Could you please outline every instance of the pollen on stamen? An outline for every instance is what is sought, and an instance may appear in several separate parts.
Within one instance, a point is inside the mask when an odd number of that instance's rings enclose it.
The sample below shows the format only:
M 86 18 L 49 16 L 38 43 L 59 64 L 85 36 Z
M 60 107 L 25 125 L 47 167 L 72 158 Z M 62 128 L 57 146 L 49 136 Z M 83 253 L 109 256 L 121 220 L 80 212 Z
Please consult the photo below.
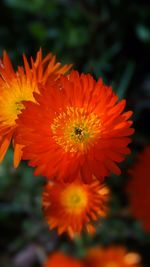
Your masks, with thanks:
M 97 140 L 100 136 L 101 126 L 100 120 L 96 114 L 92 113 L 88 114 L 88 112 L 82 108 L 79 108 L 67 107 L 65 112 L 61 113 L 55 118 L 54 119 L 52 124 L 51 127 L 53 133 L 53 137 L 57 144 L 58 144 L 63 147 L 65 151 L 76 152 L 80 151 L 84 152 L 88 147 L 92 145 L 92 143 L 95 144 L 96 138 Z

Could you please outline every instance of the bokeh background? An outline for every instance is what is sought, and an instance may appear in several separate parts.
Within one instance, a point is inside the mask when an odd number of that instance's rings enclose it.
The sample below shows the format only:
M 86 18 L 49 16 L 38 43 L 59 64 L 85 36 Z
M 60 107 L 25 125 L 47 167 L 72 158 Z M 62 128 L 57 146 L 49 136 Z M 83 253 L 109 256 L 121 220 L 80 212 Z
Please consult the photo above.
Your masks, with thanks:
M 112 194 L 110 214 L 102 225 L 98 225 L 96 235 L 92 238 L 86 235 L 73 241 L 69 241 L 66 236 L 58 237 L 54 231 L 50 233 L 43 219 L 41 207 L 42 177 L 33 177 L 33 172 L 24 161 L 16 171 L 12 166 L 12 150 L 10 149 L 4 161 L 0 166 L 0 267 L 33 267 L 40 266 L 47 253 L 61 248 L 74 256 L 79 257 L 83 255 L 87 247 L 93 244 L 122 244 L 131 250 L 138 251 L 142 256 L 144 266 L 150 267 L 149 253 L 150 249 L 150 235 L 144 231 L 140 222 L 136 221 L 128 211 L 129 203 L 125 190 L 128 179 L 127 169 L 132 165 L 138 152 L 149 143 L 150 126 L 149 122 L 150 114 L 150 77 L 149 70 L 150 30 L 148 26 L 148 19 L 150 15 L 149 1 L 111 0 L 67 0 L 0 0 L 0 56 L 6 48 L 15 66 L 22 63 L 22 52 L 26 53 L 28 57 L 36 55 L 37 51 L 41 46 L 44 54 L 50 51 L 56 54 L 58 59 L 64 63 L 74 63 L 74 68 L 82 72 L 91 72 L 95 78 L 102 76 L 106 84 L 112 85 L 120 98 L 126 97 L 128 107 L 134 111 L 133 121 L 136 132 L 133 138 L 132 149 L 132 154 L 122 165 L 123 173 L 120 177 L 109 177 L 106 182 L 111 186 Z

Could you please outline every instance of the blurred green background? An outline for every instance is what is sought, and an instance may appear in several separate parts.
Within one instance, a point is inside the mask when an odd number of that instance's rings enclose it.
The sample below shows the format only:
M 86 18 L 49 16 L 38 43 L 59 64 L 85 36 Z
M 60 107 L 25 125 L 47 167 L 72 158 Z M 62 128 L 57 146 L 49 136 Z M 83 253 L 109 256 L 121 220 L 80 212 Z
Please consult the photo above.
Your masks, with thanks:
M 73 243 L 64 236 L 58 238 L 55 232 L 49 232 L 42 216 L 41 206 L 42 178 L 33 176 L 33 171 L 24 163 L 15 171 L 12 166 L 12 152 L 11 148 L 0 168 L 0 267 L 32 267 L 39 266 L 48 252 L 61 248 L 78 257 L 83 255 L 87 246 L 94 244 L 108 244 L 117 243 L 122 244 L 133 250 L 139 251 L 142 255 L 145 266 L 150 267 L 149 251 L 150 247 L 150 236 L 143 231 L 140 223 L 134 220 L 126 211 L 128 203 L 124 190 L 128 178 L 126 170 L 133 162 L 137 152 L 149 143 L 150 126 L 148 122 L 150 117 L 150 86 L 149 63 L 150 39 L 150 30 L 148 26 L 148 19 L 150 15 L 150 8 L 149 1 L 111 0 L 86 0 L 80 1 L 74 0 L 0 0 L 0 56 L 5 48 L 16 66 L 22 63 L 22 52 L 26 53 L 28 57 L 35 56 L 38 49 L 42 47 L 44 54 L 51 51 L 57 55 L 58 60 L 64 63 L 73 63 L 76 70 L 93 73 L 95 78 L 102 76 L 105 82 L 112 85 L 120 98 L 126 97 L 128 106 L 134 111 L 134 125 L 136 132 L 131 146 L 133 153 L 122 166 L 123 175 L 119 177 L 109 177 L 107 181 L 112 190 L 111 211 L 108 219 L 104 221 L 103 225 L 97 228 L 97 233 L 93 239 L 85 235 L 80 239 L 76 239 Z

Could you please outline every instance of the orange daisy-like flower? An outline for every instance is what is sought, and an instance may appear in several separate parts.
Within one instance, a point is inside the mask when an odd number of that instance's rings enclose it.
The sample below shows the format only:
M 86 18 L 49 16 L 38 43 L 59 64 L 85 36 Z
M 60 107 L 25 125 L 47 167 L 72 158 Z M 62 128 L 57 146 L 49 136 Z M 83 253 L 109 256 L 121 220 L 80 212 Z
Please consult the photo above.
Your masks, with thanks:
M 63 254 L 65 253 L 60 252 L 56 252 L 54 253 L 48 257 L 48 258 L 44 264 L 43 267 L 82 267 L 82 265 L 80 261 L 75 259 L 70 256 Z
M 124 247 L 119 247 L 111 246 L 113 247 L 105 248 L 98 247 L 90 249 L 87 256 L 85 260 L 85 267 L 141 267 L 140 261 L 140 257 L 137 253 L 133 253 L 133 252 L 128 253 Z
M 150 216 L 149 212 L 150 208 L 150 146 L 145 148 L 143 152 L 139 155 L 139 157 L 137 161 L 130 172 L 131 179 L 130 180 L 127 189 L 129 196 L 132 214 L 143 223 L 143 226 L 145 230 L 150 232 Z
M 51 182 L 46 185 L 43 192 L 43 198 L 42 200 L 45 217 L 50 227 L 50 229 L 57 228 L 59 234 L 67 232 L 72 239 L 75 234 L 80 234 L 84 227 L 88 232 L 93 233 L 94 230 L 93 222 L 106 215 L 107 211 L 108 189 L 104 185 L 100 185 L 98 181 L 96 181 L 90 184 L 86 184 L 82 183 L 78 178 L 73 183 L 67 183 L 59 182 L 53 183 Z
M 56 84 L 51 85 L 47 84 L 41 90 L 41 95 L 35 94 L 36 103 L 29 102 L 25 104 L 26 109 L 21 115 L 18 121 L 19 129 L 18 140 L 25 145 L 24 152 L 24 159 L 30 160 L 30 165 L 37 167 L 35 174 L 41 174 L 51 178 L 57 176 L 57 179 L 69 181 L 74 178 L 79 170 L 83 178 L 84 182 L 91 182 L 93 175 L 100 179 L 106 176 L 111 172 L 116 174 L 120 174 L 120 170 L 116 163 L 120 162 L 124 160 L 124 155 L 131 151 L 127 147 L 131 140 L 127 137 L 135 132 L 131 127 L 132 121 L 128 120 L 132 114 L 131 110 L 123 113 L 126 103 L 125 99 L 116 104 L 118 98 L 111 88 L 104 85 L 101 78 L 97 83 L 90 75 L 80 75 L 75 70 L 67 77 L 61 77 L 59 81 L 59 86 Z
M 3 54 L 3 59 L 0 60 L 0 162 L 2 161 L 6 153 L 10 143 L 13 139 L 14 151 L 14 166 L 17 167 L 21 158 L 21 148 L 22 146 L 15 142 L 16 130 L 17 127 L 16 122 L 17 116 L 21 113 L 24 108 L 22 101 L 29 100 L 35 102 L 35 100 L 33 96 L 33 92 L 38 92 L 38 83 L 44 84 L 51 76 L 55 74 L 57 78 L 62 74 L 66 73 L 70 69 L 71 65 L 64 65 L 63 67 L 58 63 L 54 62 L 56 61 L 55 56 L 49 54 L 44 58 L 42 58 L 42 51 L 40 50 L 37 55 L 35 63 L 31 57 L 31 68 L 27 61 L 26 56 L 23 56 L 24 60 L 24 67 L 19 67 L 17 72 L 15 72 L 11 63 L 9 57 L 5 51 Z

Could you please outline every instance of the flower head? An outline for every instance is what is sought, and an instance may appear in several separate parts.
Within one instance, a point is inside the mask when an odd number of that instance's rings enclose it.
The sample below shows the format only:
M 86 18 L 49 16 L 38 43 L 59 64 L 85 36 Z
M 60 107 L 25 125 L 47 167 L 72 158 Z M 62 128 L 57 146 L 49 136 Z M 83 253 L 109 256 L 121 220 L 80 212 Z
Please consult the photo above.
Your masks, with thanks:
M 131 208 L 131 211 L 135 218 L 139 219 L 143 224 L 144 229 L 149 232 L 150 232 L 150 216 L 149 212 L 150 208 L 150 199 L 149 201 L 150 195 L 150 146 L 145 148 L 143 152 L 138 157 L 137 161 L 131 170 L 130 173 L 131 178 L 127 187 L 127 191 L 129 195 L 130 204 Z
M 40 50 L 37 54 L 35 62 L 31 58 L 31 68 L 28 62 L 25 55 L 23 56 L 24 60 L 24 67 L 19 67 L 16 73 L 12 65 L 8 55 L 4 52 L 2 61 L 0 59 L 0 162 L 2 161 L 6 153 L 10 143 L 13 139 L 14 151 L 14 166 L 17 167 L 21 158 L 21 148 L 22 146 L 17 143 L 15 138 L 16 134 L 17 125 L 16 120 L 24 108 L 22 101 L 29 100 L 35 102 L 33 92 L 38 92 L 38 83 L 43 84 L 50 78 L 52 74 L 55 75 L 55 78 L 59 77 L 59 75 L 65 73 L 72 65 L 66 65 L 62 67 L 59 63 L 55 63 L 55 58 L 52 54 L 48 54 L 45 58 L 42 58 L 42 51 Z
M 85 260 L 85 266 L 88 267 L 140 267 L 140 256 L 136 253 L 130 252 L 132 253 L 128 253 L 124 247 L 119 247 L 111 246 L 113 247 L 103 248 L 99 247 L 93 248 L 88 251 L 88 254 Z
M 21 115 L 18 121 L 19 126 L 18 142 L 24 143 L 24 159 L 30 160 L 30 165 L 36 167 L 35 175 L 41 174 L 51 179 L 57 176 L 57 179 L 69 181 L 80 171 L 84 182 L 91 182 L 94 174 L 100 180 L 111 173 L 120 174 L 120 170 L 116 163 L 118 163 L 124 160 L 124 156 L 131 151 L 127 147 L 131 140 L 127 137 L 135 132 L 131 127 L 132 121 L 128 120 L 132 113 L 131 111 L 123 112 L 127 101 L 123 100 L 117 103 L 118 98 L 111 88 L 104 85 L 101 79 L 97 82 L 93 79 L 91 75 L 80 75 L 75 70 L 67 77 L 61 77 L 58 83 L 54 85 L 46 83 L 46 86 L 41 88 L 41 95 L 35 94 L 36 103 L 29 102 L 25 103 L 26 110 Z
M 51 182 L 46 185 L 43 192 L 43 199 L 42 199 L 44 215 L 50 227 L 50 229 L 57 228 L 59 234 L 66 232 L 70 235 L 71 239 L 76 234 L 80 234 L 84 227 L 88 232 L 92 233 L 94 230 L 93 222 L 106 215 L 107 211 L 108 189 L 104 185 L 100 185 L 98 181 L 96 181 L 91 184 L 86 184 L 82 183 L 78 178 L 75 181 L 71 183 L 67 183 L 59 182 L 53 183 Z
M 70 256 L 63 254 L 65 253 L 60 252 L 56 252 L 54 253 L 48 257 L 48 258 L 45 262 L 43 266 L 44 267 L 82 267 L 82 265 L 80 261 L 75 259 Z

